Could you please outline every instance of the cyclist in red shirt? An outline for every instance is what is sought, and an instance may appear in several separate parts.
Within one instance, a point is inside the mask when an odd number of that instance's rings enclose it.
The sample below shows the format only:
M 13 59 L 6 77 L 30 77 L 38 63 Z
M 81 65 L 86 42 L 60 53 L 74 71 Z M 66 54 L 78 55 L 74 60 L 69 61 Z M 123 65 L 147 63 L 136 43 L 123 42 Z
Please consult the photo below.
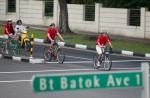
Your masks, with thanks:
M 107 31 L 103 30 L 99 36 L 98 37 L 96 44 L 96 50 L 98 54 L 98 60 L 100 61 L 101 60 L 101 56 L 103 49 L 102 47 L 105 47 L 106 43 L 107 42 L 112 49 L 112 45 L 109 38 L 107 34 Z M 98 61 L 97 66 L 100 66 L 100 62 L 99 63 Z
M 5 28 L 4 33 L 4 38 L 7 39 L 10 37 L 13 37 L 14 29 L 14 25 L 12 24 L 12 20 L 10 19 L 8 19 L 7 22 L 4 27 Z M 6 47 L 7 47 L 8 40 L 6 40 Z M 6 48 L 6 53 L 8 54 L 8 50 Z
M 50 25 L 50 28 L 47 29 L 46 34 L 47 34 L 46 38 L 47 42 L 51 43 L 50 44 L 50 47 L 49 52 L 52 52 L 51 46 L 56 43 L 54 43 L 55 38 L 56 34 L 63 42 L 65 40 L 63 38 L 55 27 L 55 25 L 56 24 L 52 23 Z
M 8 37 L 13 35 L 14 31 L 14 25 L 12 24 L 12 20 L 10 19 L 8 19 L 7 22 L 4 27 L 5 28 L 4 32 L 4 36 L 7 40 L 8 38 Z

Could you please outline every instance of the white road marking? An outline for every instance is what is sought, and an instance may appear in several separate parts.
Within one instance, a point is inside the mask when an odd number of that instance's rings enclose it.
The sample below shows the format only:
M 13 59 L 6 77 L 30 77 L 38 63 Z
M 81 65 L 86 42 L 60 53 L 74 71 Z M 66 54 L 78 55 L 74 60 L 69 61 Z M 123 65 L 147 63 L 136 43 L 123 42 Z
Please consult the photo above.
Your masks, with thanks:
M 115 63 L 116 62 L 142 62 L 146 61 L 150 62 L 150 60 L 113 60 L 115 61 L 111 61 Z
M 51 72 L 65 72 L 78 71 L 97 71 L 99 70 L 92 68 L 94 69 L 73 69 L 59 70 L 44 70 L 30 71 L 19 71 L 5 72 L 0 72 L 0 74 L 7 74 L 20 73 L 38 73 Z M 140 67 L 135 67 L 137 68 L 111 68 L 114 69 L 122 69 L 126 70 L 135 69 L 140 69 Z
M 134 68 L 112 68 L 110 69 L 114 69 L 117 70 L 115 69 L 119 70 L 117 69 L 122 70 L 137 70 L 141 68 L 142 67 L 138 67 Z
M 76 71 L 93 71 L 97 69 L 68 69 L 66 70 L 45 70 L 31 71 L 19 71 L 5 72 L 0 72 L 0 74 L 6 74 L 9 73 L 7 74 L 16 73 L 35 73 L 42 72 L 40 73 L 45 72 L 63 72 Z
M 73 56 L 65 55 L 66 57 L 70 57 L 75 58 L 87 60 L 94 60 L 92 59 L 86 58 Z
M 133 62 L 138 61 L 136 62 L 145 61 L 150 61 L 150 60 L 115 60 L 111 62 Z M 86 60 L 94 60 L 92 59 L 86 58 L 73 56 L 66 55 L 66 57 L 70 57 L 75 58 Z
M 72 62 L 64 62 L 64 64 L 75 64 L 88 63 L 92 63 L 94 61 L 74 61 Z M 47 63 L 57 64 L 59 62 L 44 62 Z
M 10 83 L 23 82 L 31 82 L 33 80 L 12 80 L 10 81 L 0 81 L 0 83 Z
M 150 60 L 115 60 L 111 62 L 116 63 L 129 62 L 150 62 Z M 79 64 L 86 63 L 84 64 L 88 63 L 92 63 L 94 61 L 72 61 L 70 62 L 64 62 L 64 64 Z M 53 64 L 57 64 L 59 62 L 46 62 L 44 63 Z

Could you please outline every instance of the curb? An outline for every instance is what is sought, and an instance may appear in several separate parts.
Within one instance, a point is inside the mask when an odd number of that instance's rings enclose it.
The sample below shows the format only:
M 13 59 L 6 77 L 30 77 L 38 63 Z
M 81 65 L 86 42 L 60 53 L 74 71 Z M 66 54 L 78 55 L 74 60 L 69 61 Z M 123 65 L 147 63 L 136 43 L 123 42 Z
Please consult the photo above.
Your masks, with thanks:
M 114 50 L 113 48 L 112 52 L 117 54 L 121 54 L 131 56 L 136 56 L 150 58 L 150 54 L 146 53 L 142 53 L 130 51 L 122 50 Z M 62 42 L 58 42 L 58 45 L 68 47 L 80 49 L 88 50 L 92 50 L 96 51 L 96 48 L 91 46 L 84 45 L 78 44 L 74 44 Z M 34 42 L 42 43 L 46 43 L 44 41 L 44 39 L 40 39 L 34 38 Z
M 32 64 L 45 63 L 44 59 L 32 58 L 23 58 L 15 56 L 6 55 L 0 54 L 0 58 L 4 58 L 9 59 L 16 61 L 18 61 L 27 62 Z
M 113 48 L 112 52 L 117 54 L 121 54 L 131 56 L 136 56 L 150 58 L 150 54 L 146 53 L 142 53 L 130 51 L 122 50 L 114 50 Z M 61 46 L 69 47 L 74 48 L 88 50 L 92 50 L 96 51 L 96 48 L 93 46 L 94 47 L 85 45 L 78 44 L 74 44 L 62 42 L 58 42 L 58 45 Z M 40 43 L 44 43 L 45 45 L 44 39 L 42 39 L 34 38 L 34 42 Z M 2 34 L 1 36 L 0 34 L 0 38 L 3 38 Z

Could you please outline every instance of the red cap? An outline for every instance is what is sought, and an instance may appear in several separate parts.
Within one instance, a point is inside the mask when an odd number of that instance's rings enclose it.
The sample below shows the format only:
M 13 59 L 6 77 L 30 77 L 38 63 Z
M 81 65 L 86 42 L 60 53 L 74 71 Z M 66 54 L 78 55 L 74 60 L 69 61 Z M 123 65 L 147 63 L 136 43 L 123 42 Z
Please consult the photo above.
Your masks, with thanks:
M 55 26 L 55 23 L 51 23 L 50 26 Z

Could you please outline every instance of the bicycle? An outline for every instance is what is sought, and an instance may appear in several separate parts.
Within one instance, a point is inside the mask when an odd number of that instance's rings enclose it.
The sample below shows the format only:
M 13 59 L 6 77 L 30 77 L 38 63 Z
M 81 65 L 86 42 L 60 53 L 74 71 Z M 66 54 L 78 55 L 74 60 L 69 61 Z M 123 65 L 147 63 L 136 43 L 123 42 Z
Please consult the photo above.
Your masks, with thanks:
M 56 41 L 55 41 L 52 47 L 51 46 L 52 51 L 51 52 L 49 51 L 50 47 L 48 46 L 45 47 L 43 52 L 45 60 L 50 61 L 51 61 L 54 56 L 54 60 L 56 60 L 57 58 L 58 63 L 62 64 L 65 60 L 65 55 L 61 49 L 58 45 Z
M 14 55 L 16 55 L 20 54 L 19 46 L 20 48 L 19 43 L 19 41 L 18 41 L 12 36 L 7 39 L 6 39 L 1 39 L 0 43 L 1 41 L 1 47 L 0 47 L 3 54 L 10 54 L 10 50 L 12 50 Z M 6 40 L 7 40 L 7 47 L 6 44 Z
M 111 52 L 111 48 L 103 47 L 102 48 L 104 49 L 101 49 L 105 51 L 102 51 L 101 60 L 100 59 L 101 66 L 97 66 L 97 62 L 99 61 L 98 58 L 98 54 L 94 55 L 93 58 L 93 64 L 95 69 L 97 69 L 102 66 L 105 68 L 103 69 L 107 71 L 111 70 L 112 64 L 112 62 L 111 55 L 110 55 L 112 51 Z

